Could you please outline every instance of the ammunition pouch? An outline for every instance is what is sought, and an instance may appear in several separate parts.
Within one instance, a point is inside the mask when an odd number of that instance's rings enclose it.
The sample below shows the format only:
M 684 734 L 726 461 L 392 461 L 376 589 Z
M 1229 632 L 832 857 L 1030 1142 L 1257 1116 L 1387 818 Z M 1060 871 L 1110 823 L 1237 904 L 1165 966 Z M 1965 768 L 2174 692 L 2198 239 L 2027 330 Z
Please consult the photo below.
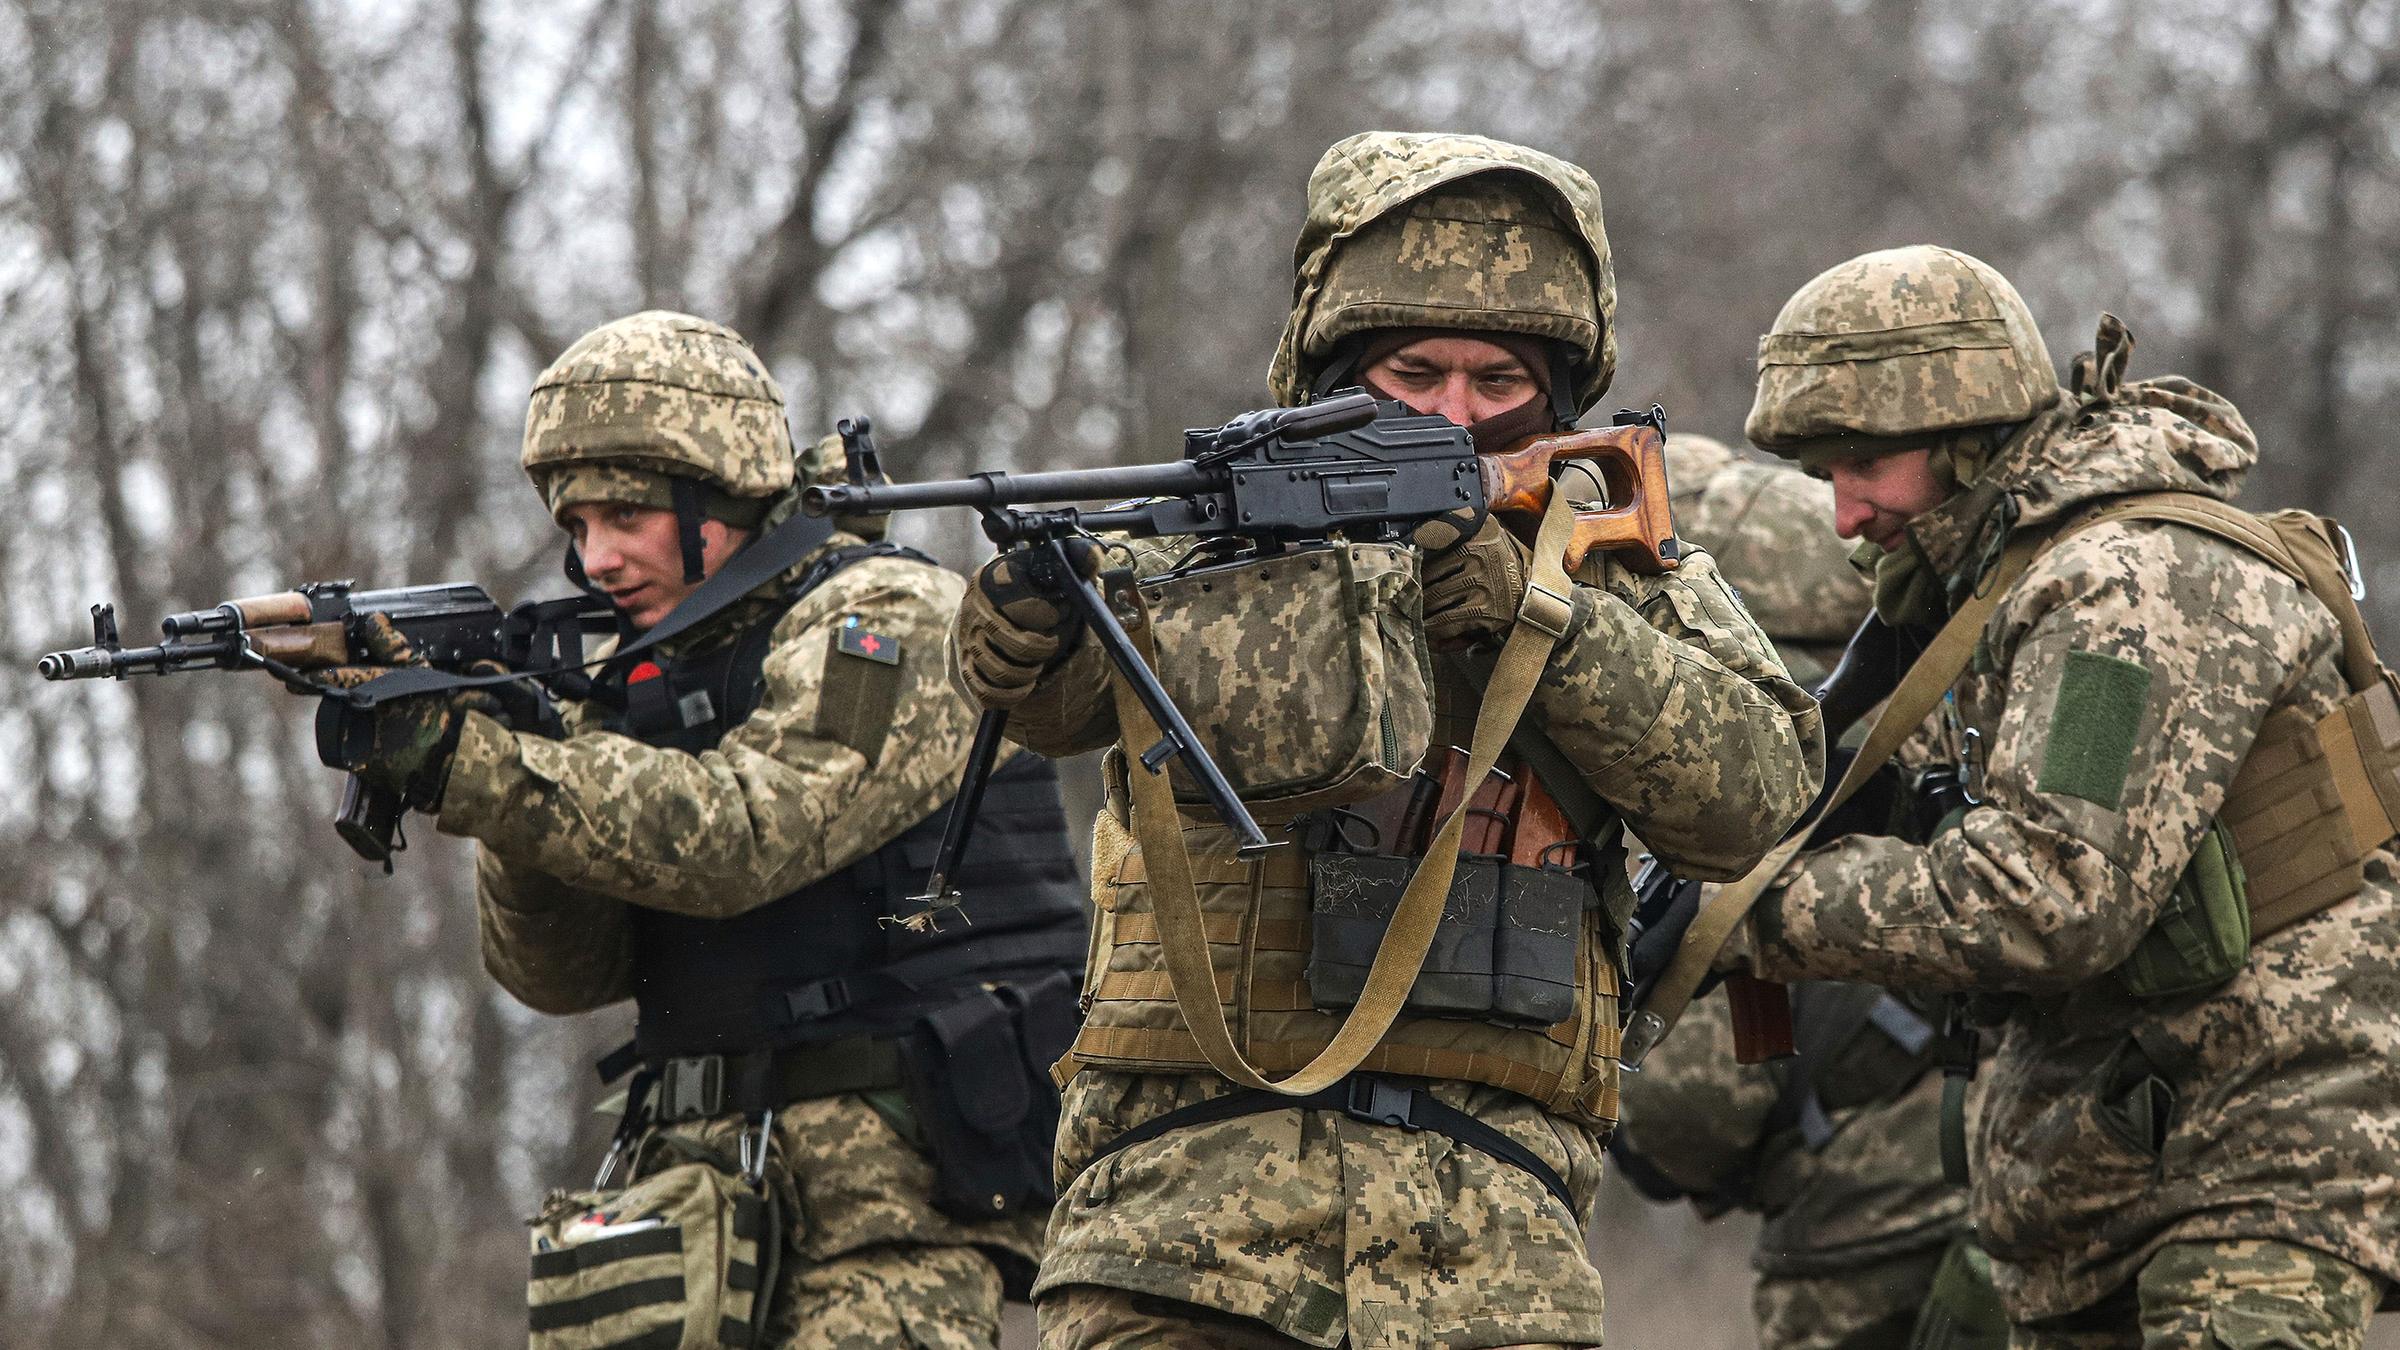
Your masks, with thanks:
M 1465 855 L 1457 864 L 1429 953 L 1407 996 L 1403 1010 L 1413 1015 L 1461 1017 L 1521 1026 L 1552 1026 L 1574 1016 L 1576 995 L 1577 945 L 1583 912 L 1598 901 L 1591 884 L 1572 871 L 1521 866 L 1491 857 Z M 1310 947 L 1306 973 L 1311 1002 L 1318 1010 L 1337 1011 L 1354 1006 L 1417 860 L 1389 855 L 1320 853 L 1310 859 Z
M 982 986 L 923 1015 L 898 1045 L 908 1100 L 936 1170 L 934 1206 L 961 1221 L 988 1221 L 1036 1207 L 1046 1210 L 1055 1200 L 1052 1160 L 1060 1103 L 1047 1071 L 1072 1043 L 1080 1016 L 1077 978 L 1060 970 L 1030 984 Z
M 1158 654 L 1157 675 L 1175 704 L 1206 738 L 1230 786 L 1260 815 L 1283 817 L 1364 800 L 1406 780 L 1424 759 L 1432 735 L 1431 657 L 1422 635 L 1419 551 L 1408 545 L 1339 542 L 1174 572 L 1140 583 Z M 1197 805 L 1208 799 L 1179 763 L 1170 772 L 1178 802 Z
M 2246 965 L 2252 943 L 2252 910 L 2244 873 L 2231 833 L 2221 821 L 2212 821 L 2193 857 L 2150 929 L 2117 973 L 2129 991 L 2138 998 L 2167 997 L 2211 988 L 2233 977 Z
M 529 1350 L 591 1350 L 637 1344 L 686 1348 L 749 1347 L 763 1343 L 781 1253 L 783 1177 L 763 1177 L 755 1190 L 722 1155 L 688 1140 L 654 1134 L 643 1145 L 670 1155 L 669 1164 L 623 1188 L 553 1192 L 530 1224 Z

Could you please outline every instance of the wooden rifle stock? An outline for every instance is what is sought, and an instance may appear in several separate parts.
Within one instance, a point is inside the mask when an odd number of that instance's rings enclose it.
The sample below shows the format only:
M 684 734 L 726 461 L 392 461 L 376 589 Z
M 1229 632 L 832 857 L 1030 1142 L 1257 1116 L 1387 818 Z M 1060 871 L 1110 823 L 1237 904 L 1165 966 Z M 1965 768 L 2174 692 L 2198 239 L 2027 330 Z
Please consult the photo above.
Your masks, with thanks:
M 1756 1064 L 1796 1053 L 1793 1017 L 1787 985 L 1743 972 L 1735 972 L 1724 977 L 1724 992 L 1729 1004 L 1736 1062 L 1743 1064 Z
M 1530 534 L 1548 505 L 1557 474 L 1570 467 L 1583 471 L 1605 495 L 1605 505 L 1593 510 L 1578 510 L 1564 563 L 1571 573 L 1595 550 L 1613 551 L 1630 570 L 1650 576 L 1674 569 L 1681 553 L 1672 522 L 1661 432 L 1645 423 L 1533 437 L 1497 452 L 1477 456 L 1489 509 Z

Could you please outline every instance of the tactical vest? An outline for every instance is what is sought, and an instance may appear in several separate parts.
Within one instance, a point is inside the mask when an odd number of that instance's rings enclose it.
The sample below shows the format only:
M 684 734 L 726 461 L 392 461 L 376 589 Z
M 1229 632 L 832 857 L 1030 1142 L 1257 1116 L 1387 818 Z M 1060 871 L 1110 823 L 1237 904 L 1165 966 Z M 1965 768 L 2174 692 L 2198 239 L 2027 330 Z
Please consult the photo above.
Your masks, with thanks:
M 1360 1065 L 1361 1071 L 1485 1084 L 1518 1093 L 1569 1119 L 1604 1129 L 1616 1120 L 1620 941 L 1632 898 L 1624 876 L 1619 821 L 1548 742 L 1521 729 L 1510 745 L 1557 799 L 1584 842 L 1598 886 L 1578 928 L 1574 1014 L 1550 1027 L 1507 1026 L 1464 1018 L 1403 1015 Z M 1345 1010 L 1323 1011 L 1313 1005 L 1307 973 L 1311 933 L 1310 849 L 1296 841 L 1250 863 L 1236 859 L 1229 831 L 1186 817 L 1183 826 L 1227 1022 L 1245 1057 L 1266 1073 L 1286 1073 L 1305 1065 L 1326 1047 Z M 1082 1067 L 1148 1072 L 1207 1073 L 1212 1069 L 1180 1014 L 1164 962 L 1143 853 L 1124 833 L 1122 817 L 1105 812 L 1096 825 L 1099 859 L 1119 858 L 1113 870 L 1094 870 L 1093 899 L 1097 910 L 1085 977 L 1085 1024 L 1055 1075 L 1062 1084 Z M 1463 741 L 1479 687 L 1444 670 L 1435 744 Z M 1112 749 L 1105 760 L 1113 809 L 1124 801 L 1122 752 Z
M 727 918 L 703 918 L 632 906 L 636 1049 L 643 1059 L 748 1052 L 859 1035 L 894 1035 L 945 994 L 977 982 L 1021 978 L 1071 968 L 1084 949 L 1083 897 L 1052 764 L 1036 756 L 1020 755 L 1004 764 L 987 784 L 968 855 L 951 881 L 968 898 L 965 916 L 922 933 L 895 923 L 925 878 L 940 844 L 947 803 L 859 861 L 766 904 Z M 836 551 L 810 569 L 765 616 L 731 642 L 685 659 L 650 659 L 626 671 L 609 671 L 625 708 L 607 727 L 649 744 L 696 753 L 712 748 L 759 705 L 774 628 L 789 607 L 844 566 L 874 556 L 903 556 L 934 565 L 920 553 L 884 544 Z

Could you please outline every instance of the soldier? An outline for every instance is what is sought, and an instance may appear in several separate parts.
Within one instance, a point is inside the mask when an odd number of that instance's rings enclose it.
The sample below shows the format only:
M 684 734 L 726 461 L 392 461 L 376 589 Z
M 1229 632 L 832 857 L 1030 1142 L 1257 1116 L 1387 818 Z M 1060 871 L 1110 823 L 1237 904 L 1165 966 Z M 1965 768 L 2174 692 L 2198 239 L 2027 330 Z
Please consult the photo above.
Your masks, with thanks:
M 1062 1191 L 1036 1302 L 1052 1347 L 1598 1344 L 1602 1289 L 1581 1237 L 1615 1110 L 1616 949 L 1625 901 L 1622 824 L 1696 875 L 1727 877 L 1765 850 L 1803 807 L 1822 766 L 1814 705 L 1786 676 L 1700 550 L 1667 577 L 1641 577 L 1596 552 L 1569 585 L 1572 605 L 1504 768 L 1520 806 L 1500 833 L 1513 839 L 1551 799 L 1573 819 L 1583 861 L 1556 1014 L 1502 1017 L 1485 972 L 1483 1012 L 1401 1016 L 1348 1079 L 1305 1100 L 1237 1087 L 1216 1073 L 1165 981 L 1154 852 L 1124 837 L 1165 823 L 1124 806 L 1141 770 L 1110 754 L 1110 810 L 1100 818 L 1102 931 L 1086 976 L 1088 1015 L 1071 1054 L 1058 1160 Z M 1601 396 L 1614 370 L 1613 279 L 1595 186 L 1582 170 L 1529 149 L 1468 136 L 1367 133 L 1334 145 L 1311 174 L 1292 313 L 1269 378 L 1286 406 L 1353 383 L 1467 427 L 1488 448 L 1552 430 Z M 1237 861 L 1225 829 L 1187 818 L 1184 836 L 1241 1055 L 1279 1073 L 1317 1057 L 1346 1006 L 1311 941 L 1347 898 L 1310 880 L 1358 874 L 1322 864 L 1407 830 L 1364 828 L 1342 842 L 1305 828 L 1259 863 Z M 1067 755 L 1117 739 L 1104 659 L 1003 557 L 986 566 L 962 610 L 956 640 L 962 682 L 1035 750 Z M 1425 541 L 1421 633 L 1435 646 L 1432 745 L 1466 745 L 1489 664 L 1527 605 L 1528 548 L 1494 519 L 1463 541 L 1455 529 Z M 1307 605 L 1296 566 L 1220 630 L 1160 657 L 1220 665 L 1237 684 L 1273 661 L 1295 629 L 1341 625 L 1348 611 Z M 1276 705 L 1294 691 L 1243 688 L 1229 707 L 1186 709 L 1199 726 L 1310 710 Z M 1143 574 L 1167 571 L 1180 546 L 1164 540 L 1134 551 Z M 1403 653 L 1417 644 L 1413 580 L 1395 609 Z M 1390 825 L 1392 799 L 1417 791 L 1408 784 L 1355 812 Z
M 1882 619 L 1932 643 L 1892 701 L 1941 708 L 1964 797 L 1925 839 L 1849 835 L 1746 887 L 1766 892 L 1720 962 L 1778 979 L 1834 978 L 1969 995 L 1964 1011 L 2000 1036 L 1966 1148 L 1974 1216 L 2020 1347 L 2354 1346 L 2400 1260 L 2392 1186 L 2400 1171 L 2400 923 L 2389 842 L 2400 719 L 2326 532 L 2307 519 L 2262 520 L 2224 507 L 2257 455 L 2250 429 L 2224 398 L 2178 378 L 2125 382 L 2131 337 L 2110 315 L 2062 390 L 2031 316 L 2010 284 L 1982 262 L 1948 249 L 1915 247 L 1865 254 L 1801 287 L 1762 340 L 1750 439 L 1831 481 L 1837 528 L 1876 546 L 1875 606 Z
M 1962 1231 L 1966 1191 L 1944 1179 L 1939 1148 L 1940 1075 L 1931 1072 L 1934 1028 L 1921 1005 L 1867 986 L 1814 981 L 1793 990 L 1797 1058 L 1752 1067 L 1736 1063 L 1728 1004 L 1716 998 L 1694 1005 L 1674 1037 L 1623 1080 L 1624 1118 L 1610 1148 L 1628 1179 L 1652 1199 L 1690 1198 L 1705 1219 L 1738 1207 L 1765 1217 L 1752 1257 L 1759 1342 L 1767 1350 L 1866 1350 L 1906 1343 L 1949 1245 Z M 1711 438 L 1678 432 L 1666 442 L 1678 534 L 1708 549 L 1796 677 L 1813 686 L 1828 672 L 1869 606 L 1869 589 L 1830 527 L 1831 493 L 1796 469 L 1747 460 Z
M 846 522 L 801 558 L 665 643 L 602 668 L 591 698 L 567 709 L 558 739 L 504 726 L 472 693 L 398 700 L 379 710 L 378 757 L 362 769 L 438 807 L 441 830 L 478 839 L 478 892 L 486 967 L 519 1000 L 555 1015 L 635 1001 L 637 1081 L 619 1142 L 644 1163 L 711 1153 L 729 1160 L 771 1135 L 765 1177 L 789 1223 L 767 1345 L 994 1347 L 1004 1285 L 1022 1293 L 1037 1257 L 1047 1195 L 996 1194 L 989 1167 L 948 1153 L 958 1107 L 941 1085 L 952 1078 L 1040 1103 L 1052 1092 L 1026 1065 L 1058 1050 L 1016 1044 L 1042 1010 L 1071 1028 L 1072 966 L 1084 949 L 1082 902 L 1051 768 L 1024 755 L 992 781 L 964 886 L 971 920 L 922 931 L 899 924 L 942 824 L 938 811 L 963 765 L 975 714 L 949 685 L 939 651 L 964 583 L 917 553 L 863 537 L 868 523 Z M 608 603 L 627 642 L 654 627 L 795 507 L 795 458 L 779 387 L 746 342 L 726 328 L 681 314 L 645 311 L 582 336 L 536 382 L 522 464 L 570 542 L 568 572 Z M 1050 1112 L 1034 1109 L 1008 1148 L 1046 1160 Z M 925 1050 L 924 1028 L 933 1014 L 965 1041 L 953 1064 Z M 837 478 L 841 460 L 821 445 L 811 475 Z

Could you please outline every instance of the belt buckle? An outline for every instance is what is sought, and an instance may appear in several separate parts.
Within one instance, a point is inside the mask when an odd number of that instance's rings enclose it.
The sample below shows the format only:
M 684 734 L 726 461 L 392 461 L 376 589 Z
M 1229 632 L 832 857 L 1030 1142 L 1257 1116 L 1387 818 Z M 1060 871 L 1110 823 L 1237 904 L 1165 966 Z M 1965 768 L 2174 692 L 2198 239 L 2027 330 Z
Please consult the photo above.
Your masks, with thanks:
M 712 1054 L 703 1056 L 669 1058 L 661 1068 L 659 1086 L 659 1114 L 664 1120 L 677 1121 L 713 1116 L 720 1113 L 724 1098 L 724 1056 Z
M 1571 594 L 1564 594 L 1529 580 L 1516 617 L 1518 622 L 1527 624 L 1555 640 L 1562 639 L 1573 619 L 1573 602 Z
M 1415 1089 L 1392 1083 L 1379 1077 L 1362 1076 L 1351 1079 L 1347 1087 L 1347 1101 L 1344 1107 L 1345 1114 L 1363 1122 L 1397 1127 L 1413 1132 L 1423 1127 L 1413 1120 Z

